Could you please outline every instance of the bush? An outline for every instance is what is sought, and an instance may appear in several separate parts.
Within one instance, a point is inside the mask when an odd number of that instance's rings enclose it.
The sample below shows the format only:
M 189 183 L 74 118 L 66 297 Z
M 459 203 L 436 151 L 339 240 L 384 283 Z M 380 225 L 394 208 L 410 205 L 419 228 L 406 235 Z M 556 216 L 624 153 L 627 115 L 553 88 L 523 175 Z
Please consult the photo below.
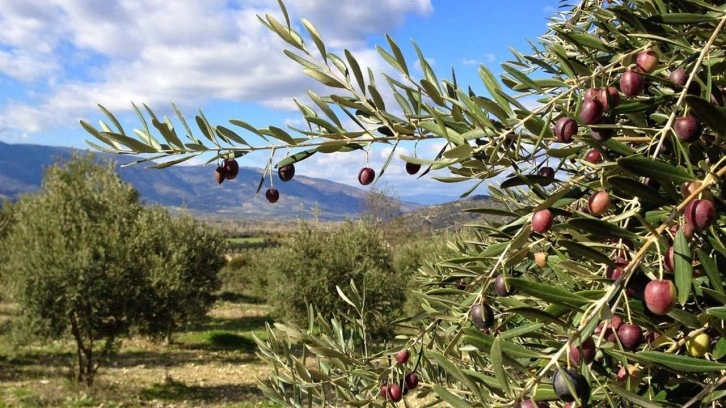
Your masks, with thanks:
M 220 279 L 222 283 L 221 292 L 245 293 L 261 299 L 268 299 L 269 295 L 268 288 L 270 277 L 270 271 L 274 270 L 273 266 L 277 263 L 279 248 L 275 247 L 264 247 L 262 248 L 250 248 L 242 250 L 233 258 L 229 260 L 220 273 Z
M 273 313 L 279 319 L 304 325 L 308 318 L 308 308 L 311 304 L 324 316 L 355 314 L 351 307 L 338 294 L 336 286 L 346 291 L 352 280 L 364 295 L 366 313 L 364 320 L 369 335 L 376 339 L 384 338 L 392 333 L 390 321 L 400 317 L 401 309 L 405 301 L 406 275 L 396 271 L 392 266 L 391 257 L 380 232 L 362 223 L 349 221 L 329 231 L 304 223 L 282 244 L 269 272 L 270 279 L 268 285 Z
M 202 321 L 215 300 L 213 295 L 220 287 L 221 283 L 218 277 L 218 273 L 224 264 L 225 240 L 219 233 L 195 220 L 190 215 L 172 216 L 164 209 L 153 207 L 144 210 L 138 219 L 134 240 L 139 246 L 138 251 L 146 255 L 138 260 L 144 272 L 145 281 L 142 295 L 139 299 L 140 311 L 137 326 L 142 333 L 156 337 L 162 337 L 170 343 L 172 332 L 176 329 Z

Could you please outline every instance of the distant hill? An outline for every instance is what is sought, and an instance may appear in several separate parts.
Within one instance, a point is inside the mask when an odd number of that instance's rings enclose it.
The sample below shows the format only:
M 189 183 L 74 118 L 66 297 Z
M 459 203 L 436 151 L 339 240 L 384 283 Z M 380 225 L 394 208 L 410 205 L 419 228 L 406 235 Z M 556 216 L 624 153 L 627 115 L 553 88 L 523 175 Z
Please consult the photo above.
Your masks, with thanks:
M 443 229 L 454 230 L 460 230 L 467 224 L 492 218 L 491 216 L 465 211 L 469 209 L 497 207 L 497 204 L 492 201 L 490 197 L 482 195 L 475 195 L 467 198 L 436 205 L 427 206 L 413 211 L 408 212 L 402 216 L 403 222 L 412 225 L 420 226 L 433 230 L 439 230 Z
M 146 169 L 143 164 L 125 167 L 119 166 L 138 159 L 130 156 L 95 153 L 99 159 L 111 159 L 119 164 L 117 171 L 124 180 L 139 190 L 143 202 L 157 204 L 174 209 L 186 209 L 192 213 L 226 215 L 236 218 L 310 218 L 317 212 L 320 218 L 333 220 L 357 216 L 363 208 L 366 191 L 328 180 L 318 179 L 298 175 L 290 182 L 278 184 L 281 194 L 280 201 L 273 206 L 264 199 L 264 186 L 260 194 L 255 194 L 263 170 L 252 168 L 241 168 L 237 179 L 217 185 L 213 178 L 214 166 L 174 166 L 164 170 Z M 69 159 L 75 150 L 70 148 L 23 144 L 8 144 L 0 142 L 0 197 L 13 200 L 21 194 L 39 190 L 45 169 L 56 162 Z M 403 206 L 409 210 L 416 206 Z

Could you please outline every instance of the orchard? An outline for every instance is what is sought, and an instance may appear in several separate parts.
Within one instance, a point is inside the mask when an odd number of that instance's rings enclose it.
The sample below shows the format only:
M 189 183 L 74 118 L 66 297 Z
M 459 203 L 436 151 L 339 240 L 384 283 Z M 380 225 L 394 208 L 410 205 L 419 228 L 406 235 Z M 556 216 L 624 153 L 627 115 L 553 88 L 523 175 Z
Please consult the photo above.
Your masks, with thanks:
M 405 166 L 407 173 L 432 174 L 441 182 L 478 181 L 464 196 L 484 188 L 502 207 L 474 210 L 499 216 L 500 222 L 480 223 L 469 238 L 449 242 L 459 255 L 420 267 L 415 292 L 423 312 L 390 323 L 397 335 L 379 343 L 371 341 L 363 317 L 368 311 L 364 287 L 337 287 L 338 294 L 355 312 L 349 315 L 323 316 L 311 309 L 308 328 L 279 324 L 269 328 L 269 339 L 258 343 L 260 356 L 274 367 L 274 374 L 259 385 L 268 397 L 285 405 L 372 406 L 445 403 L 455 407 L 614 407 L 627 406 L 660 407 L 724 406 L 726 395 L 726 293 L 726 234 L 725 221 L 726 129 L 726 2 L 717 0 L 583 0 L 552 17 L 546 32 L 528 55 L 514 51 L 498 79 L 485 65 L 480 67 L 481 84 L 458 84 L 454 71 L 445 80 L 437 74 L 414 42 L 416 61 L 408 60 L 392 37 L 377 51 L 398 74 L 378 76 L 360 65 L 351 51 L 329 49 L 317 29 L 305 19 L 294 25 L 280 2 L 282 21 L 268 14 L 259 20 L 288 44 L 284 53 L 329 90 L 323 96 L 310 92 L 307 104 L 296 100 L 306 128 L 254 127 L 238 118 L 225 125 L 210 123 L 202 113 L 194 117 L 195 130 L 175 106 L 176 121 L 138 110 L 140 128 L 127 134 L 111 112 L 102 109 L 110 124 L 80 123 L 94 138 L 90 146 L 105 152 L 146 155 L 153 167 L 164 168 L 212 151 L 219 166 L 210 173 L 210 186 L 233 179 L 241 157 L 258 151 L 291 152 L 286 157 L 270 160 L 264 175 L 285 181 L 305 171 L 305 158 L 392 146 L 391 156 L 381 169 L 358 163 L 360 184 L 368 185 L 383 177 L 388 166 Z M 432 157 L 396 155 L 396 147 L 432 140 L 444 142 L 441 151 Z M 270 186 L 265 196 L 271 204 L 285 196 L 285 185 Z M 416 62 L 422 69 L 421 79 L 410 69 Z

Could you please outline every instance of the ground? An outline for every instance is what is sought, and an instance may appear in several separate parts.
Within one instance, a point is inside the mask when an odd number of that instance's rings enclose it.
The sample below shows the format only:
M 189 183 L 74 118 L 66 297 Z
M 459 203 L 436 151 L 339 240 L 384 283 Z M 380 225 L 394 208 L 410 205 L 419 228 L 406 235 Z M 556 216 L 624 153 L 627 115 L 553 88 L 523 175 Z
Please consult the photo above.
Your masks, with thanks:
M 58 342 L 13 348 L 7 335 L 0 335 L 0 407 L 238 407 L 273 407 L 256 387 L 256 377 L 266 378 L 269 369 L 256 356 L 252 333 L 263 336 L 266 322 L 271 322 L 264 304 L 246 296 L 226 296 L 215 304 L 206 323 L 176 334 L 172 345 L 168 346 L 137 337 L 124 340 L 118 353 L 99 371 L 94 386 L 89 388 L 72 382 L 74 356 L 71 342 Z M 11 305 L 1 304 L 0 309 L 0 323 L 11 318 L 15 311 Z

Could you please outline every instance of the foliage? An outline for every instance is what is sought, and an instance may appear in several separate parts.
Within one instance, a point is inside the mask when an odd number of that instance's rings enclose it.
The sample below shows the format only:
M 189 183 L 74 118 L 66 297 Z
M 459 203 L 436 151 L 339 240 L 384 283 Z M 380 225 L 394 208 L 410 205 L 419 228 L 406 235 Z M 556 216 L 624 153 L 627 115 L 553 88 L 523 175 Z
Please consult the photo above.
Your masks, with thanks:
M 380 232 L 362 223 L 350 221 L 330 230 L 321 229 L 310 224 L 301 223 L 298 229 L 281 246 L 276 258 L 270 266 L 268 288 L 270 295 L 268 301 L 272 307 L 274 315 L 281 320 L 303 324 L 307 321 L 310 304 L 324 316 L 355 314 L 352 308 L 338 294 L 336 287 L 346 288 L 352 281 L 362 292 L 366 313 L 363 318 L 367 334 L 377 340 L 391 333 L 390 321 L 398 317 L 405 300 L 406 277 L 392 268 L 391 257 Z
M 220 285 L 215 275 L 224 263 L 222 255 L 224 241 L 222 237 L 188 217 L 172 217 L 161 209 L 146 209 L 139 204 L 137 191 L 118 177 L 112 164 L 100 165 L 91 157 L 76 156 L 63 165 L 56 165 L 48 169 L 40 193 L 23 196 L 9 211 L 10 221 L 6 236 L 0 243 L 4 259 L 2 276 L 21 309 L 21 321 L 14 325 L 40 337 L 57 338 L 70 334 L 76 343 L 78 363 L 77 381 L 91 384 L 101 363 L 114 349 L 117 342 L 135 325 L 145 333 L 167 336 L 179 325 L 195 321 L 205 315 L 213 300 L 211 294 Z
M 39 334 L 55 338 L 70 332 L 78 348 L 78 368 L 77 379 L 90 384 L 102 358 L 112 351 L 115 341 L 129 330 L 138 309 L 136 300 L 142 292 L 143 272 L 135 265 L 136 254 L 129 243 L 134 231 L 134 221 L 141 211 L 137 192 L 118 178 L 110 164 L 104 166 L 96 165 L 91 157 L 76 157 L 63 167 L 56 165 L 47 170 L 40 193 L 23 197 L 13 206 L 11 226 L 2 244 L 5 255 L 4 274 L 22 310 L 23 323 Z
M 137 251 L 146 255 L 139 259 L 140 266 L 145 272 L 145 290 L 142 298 L 141 317 L 138 325 L 142 332 L 154 336 L 164 336 L 167 341 L 171 341 L 171 333 L 179 328 L 202 320 L 214 301 L 213 293 L 219 289 L 221 284 L 217 275 L 225 262 L 223 255 L 225 244 L 223 237 L 213 229 L 204 226 L 190 216 L 171 216 L 167 211 L 160 208 L 150 208 L 144 210 L 137 221 L 135 239 L 140 246 Z
M 295 148 L 278 166 L 333 152 L 344 152 L 384 144 L 394 148 L 401 143 L 438 139 L 447 143 L 435 157 L 403 157 L 404 161 L 451 173 L 435 177 L 445 183 L 476 179 L 480 185 L 498 176 L 504 181 L 498 186 L 489 185 L 490 194 L 503 207 L 479 210 L 505 220 L 481 222 L 473 238 L 450 241 L 458 255 L 423 268 L 419 297 L 424 313 L 405 322 L 400 346 L 414 350 L 415 364 L 401 367 L 386 360 L 397 347 L 381 350 L 361 348 L 355 338 L 360 323 L 355 319 L 329 321 L 313 315 L 307 330 L 278 325 L 279 333 L 260 343 L 261 352 L 277 369 L 264 390 L 273 400 L 296 405 L 313 401 L 324 404 L 379 405 L 385 402 L 378 394 L 381 382 L 401 384 L 405 370 L 416 370 L 424 381 L 414 393 L 456 406 L 512 406 L 521 400 L 557 401 L 551 378 L 559 368 L 574 367 L 592 389 L 579 402 L 596 406 L 723 406 L 726 349 L 724 267 L 726 263 L 723 178 L 726 174 L 725 46 L 726 7 L 724 1 L 584 0 L 553 17 L 546 33 L 528 56 L 515 51 L 512 60 L 502 64 L 501 82 L 483 65 L 479 72 L 486 94 L 458 84 L 453 71 L 450 79 L 440 80 L 415 43 L 414 48 L 423 77 L 414 79 L 413 64 L 391 37 L 379 53 L 401 76 L 386 76 L 382 85 L 370 71 L 364 71 L 350 51 L 334 54 L 309 22 L 302 20 L 307 39 L 294 29 L 282 3 L 283 23 L 269 14 L 259 19 L 292 48 L 284 52 L 303 67 L 303 71 L 330 89 L 323 97 L 308 91 L 313 107 L 296 100 L 308 129 L 289 129 L 302 137 L 273 126 L 259 130 L 236 118 L 229 122 L 251 134 L 244 139 L 227 127 L 211 125 L 201 114 L 195 118 L 202 136 L 196 138 L 185 125 L 187 143 L 181 142 L 171 122 L 152 121 L 163 139 L 163 145 L 144 128 L 136 137 L 126 136 L 120 126 L 114 131 L 83 125 L 108 151 L 159 154 L 176 162 L 211 150 L 229 158 L 258 150 Z M 643 294 L 645 284 L 661 278 L 675 282 L 677 306 L 665 315 L 652 313 Z M 621 338 L 596 327 L 616 315 L 652 334 L 628 351 Z M 576 364 L 567 350 L 592 336 L 597 350 L 593 363 Z M 702 357 L 688 355 L 683 344 L 704 331 L 714 339 L 713 349 Z M 468 317 L 474 304 L 489 306 L 492 316 Z M 618 371 L 630 364 L 635 368 L 623 383 L 616 381 Z M 291 343 L 305 344 L 303 357 L 295 357 Z M 605 161 L 585 160 L 590 149 L 598 151 Z M 693 212 L 703 202 L 712 203 L 714 211 Z M 605 191 L 610 200 L 589 200 L 595 193 Z M 505 275 L 504 287 L 495 285 L 497 275 Z M 312 247 L 301 255 L 316 255 L 320 248 Z M 463 281 L 456 289 L 445 283 Z M 672 245 L 674 258 L 665 257 Z
M 261 248 L 251 248 L 243 250 L 233 258 L 229 260 L 220 272 L 220 279 L 222 283 L 221 291 L 233 293 L 248 293 L 258 298 L 267 299 L 269 296 L 271 275 L 270 271 L 273 271 L 277 263 L 278 255 L 281 250 L 277 247 L 263 247 Z

